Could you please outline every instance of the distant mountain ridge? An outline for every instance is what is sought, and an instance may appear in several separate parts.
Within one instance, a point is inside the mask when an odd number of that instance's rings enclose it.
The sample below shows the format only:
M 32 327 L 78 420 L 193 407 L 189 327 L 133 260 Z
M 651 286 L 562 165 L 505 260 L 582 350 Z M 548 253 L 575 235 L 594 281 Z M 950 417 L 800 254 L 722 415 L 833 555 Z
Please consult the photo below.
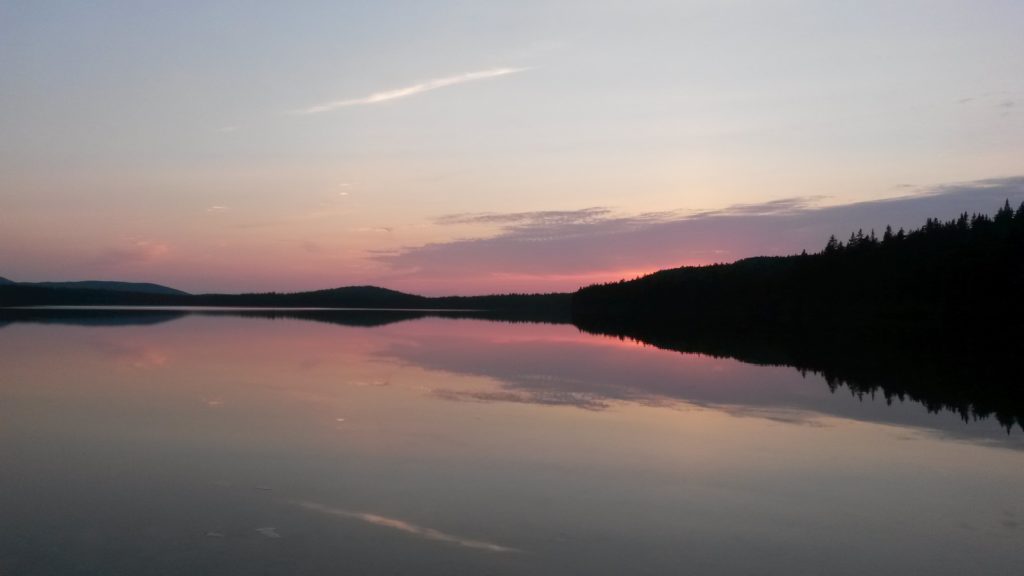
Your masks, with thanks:
M 159 284 L 143 282 L 105 281 L 98 280 L 72 281 L 17 282 L 4 277 L 0 277 L 0 286 L 18 286 L 63 289 L 80 289 L 151 294 L 190 295 L 187 292 Z
M 139 283 L 132 282 L 88 280 L 86 281 L 42 282 L 9 282 L 18 285 L 65 289 L 86 289 L 141 293 L 187 295 L 187 292 L 159 284 L 143 282 Z
M 266 308 L 335 308 L 430 310 L 460 310 L 507 314 L 544 321 L 568 320 L 571 294 L 566 293 L 538 294 L 506 294 L 479 296 L 426 297 L 373 286 L 352 286 L 297 293 L 191 294 L 152 284 L 110 283 L 22 283 L 0 284 L 0 307 L 51 306 L 132 306 Z M 145 291 L 136 290 L 132 286 L 143 286 Z

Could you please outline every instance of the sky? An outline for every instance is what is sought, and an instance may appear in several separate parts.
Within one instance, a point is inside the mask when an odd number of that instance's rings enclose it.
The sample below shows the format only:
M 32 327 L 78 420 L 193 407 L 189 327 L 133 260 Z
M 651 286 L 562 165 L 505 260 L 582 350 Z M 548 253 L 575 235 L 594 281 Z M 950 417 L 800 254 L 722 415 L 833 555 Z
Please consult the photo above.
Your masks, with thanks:
M 1017 1 L 654 1 L 176 2 L 0 2 L 0 276 L 22 281 L 97 279 L 159 282 L 192 292 L 290 291 L 369 283 L 429 295 L 564 290 L 685 264 L 726 262 L 749 256 L 820 250 L 831 233 L 843 238 L 856 228 L 919 227 L 927 217 L 952 218 L 962 211 L 992 213 L 1005 201 L 1024 202 L 1024 3 Z

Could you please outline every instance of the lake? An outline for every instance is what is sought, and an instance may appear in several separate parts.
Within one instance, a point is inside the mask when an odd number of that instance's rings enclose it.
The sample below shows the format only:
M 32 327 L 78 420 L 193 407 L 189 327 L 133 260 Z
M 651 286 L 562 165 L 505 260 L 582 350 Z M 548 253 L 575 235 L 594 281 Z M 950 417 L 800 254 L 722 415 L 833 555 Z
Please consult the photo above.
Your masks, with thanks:
M 10 317 L 0 327 L 0 574 L 190 574 L 696 574 L 709 575 L 1016 574 L 1024 562 L 1024 432 L 993 417 L 972 417 L 911 400 L 839 386 L 814 372 L 657 348 L 636 341 L 586 333 L 569 324 L 518 323 L 426 316 L 411 312 L 244 312 L 135 310 L 42 312 Z

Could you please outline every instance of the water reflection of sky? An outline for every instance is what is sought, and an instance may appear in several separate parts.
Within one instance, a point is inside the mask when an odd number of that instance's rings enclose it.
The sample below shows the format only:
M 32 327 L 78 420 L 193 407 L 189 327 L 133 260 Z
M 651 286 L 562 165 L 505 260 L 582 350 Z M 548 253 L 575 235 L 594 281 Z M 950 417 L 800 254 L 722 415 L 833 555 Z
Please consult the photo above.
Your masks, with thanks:
M 94 327 L 15 323 L 0 329 L 0 453 L 6 466 L 0 484 L 0 573 L 141 573 L 158 564 L 171 573 L 408 573 L 581 574 L 676 573 L 681 565 L 700 573 L 996 573 L 1018 565 L 1024 513 L 1017 492 L 1024 477 L 1019 441 L 992 422 L 963 423 L 953 414 L 928 414 L 918 404 L 887 404 L 830 391 L 820 379 L 785 367 L 765 368 L 730 360 L 675 353 L 578 332 L 574 327 L 430 319 L 366 328 L 291 320 L 189 316 L 163 324 Z

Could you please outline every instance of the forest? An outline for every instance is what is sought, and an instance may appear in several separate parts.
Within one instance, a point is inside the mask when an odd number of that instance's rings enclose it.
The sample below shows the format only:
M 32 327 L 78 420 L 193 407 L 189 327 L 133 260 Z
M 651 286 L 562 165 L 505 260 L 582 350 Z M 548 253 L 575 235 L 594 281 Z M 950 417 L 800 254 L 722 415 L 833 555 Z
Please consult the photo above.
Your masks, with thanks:
M 910 332 L 934 331 L 959 337 L 984 335 L 977 331 L 1016 331 L 1024 317 L 1020 295 L 1024 292 L 1024 202 L 1015 211 L 1008 201 L 993 216 L 965 213 L 949 221 L 930 219 L 916 230 L 853 231 L 845 242 L 833 236 L 818 253 L 775 257 L 755 257 L 731 263 L 669 269 L 635 279 L 585 287 L 573 295 L 572 316 L 579 323 L 618 323 L 626 326 L 656 324 L 669 327 L 800 331 L 808 329 L 841 333 Z

